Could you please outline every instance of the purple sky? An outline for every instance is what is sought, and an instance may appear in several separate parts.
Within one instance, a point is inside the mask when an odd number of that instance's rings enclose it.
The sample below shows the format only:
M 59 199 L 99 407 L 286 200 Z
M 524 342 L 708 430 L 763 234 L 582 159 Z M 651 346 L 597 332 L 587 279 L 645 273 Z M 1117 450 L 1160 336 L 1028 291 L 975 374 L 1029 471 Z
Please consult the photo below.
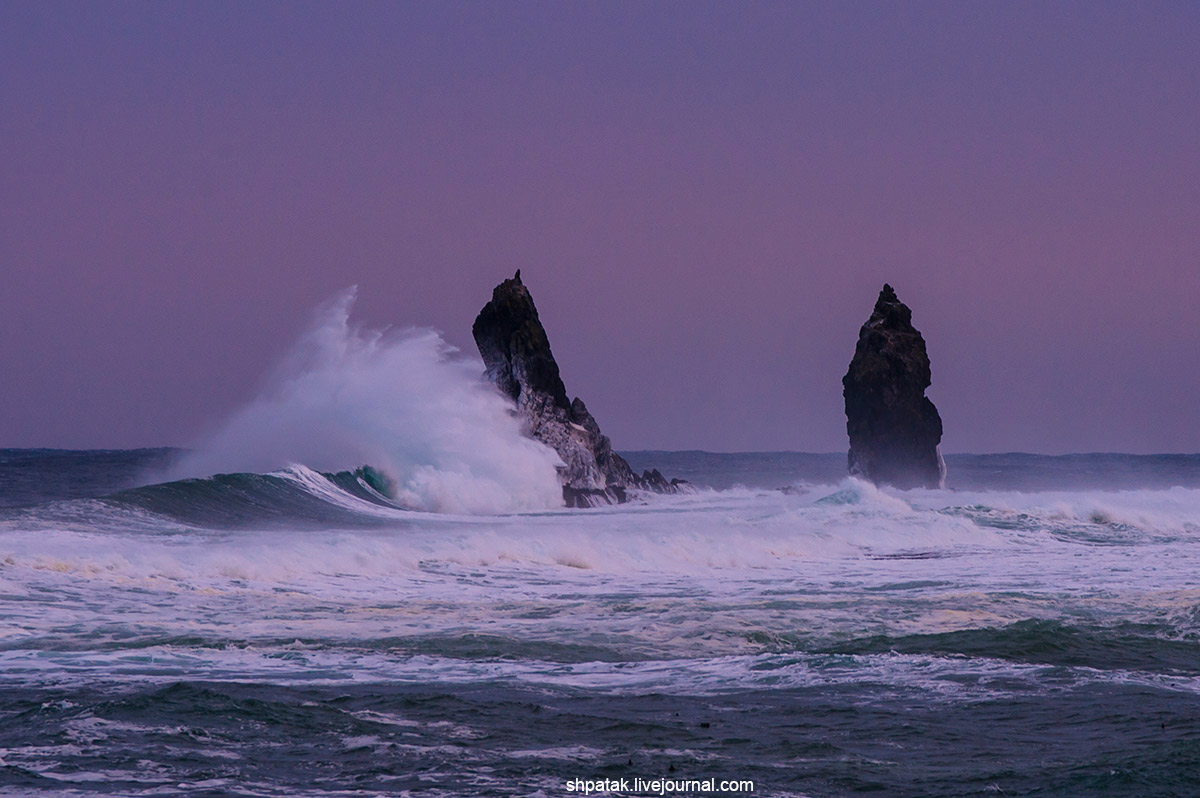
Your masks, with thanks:
M 471 352 L 470 323 L 496 283 L 518 267 L 533 292 L 571 394 L 582 396 L 617 447 L 835 451 L 846 448 L 840 381 L 882 282 L 891 281 L 927 339 L 946 451 L 1200 451 L 1200 3 L 359 3 L 0 3 L 0 24 L 0 446 L 119 447 L 186 443 L 244 402 L 322 300 L 356 283 L 364 324 L 431 325 Z

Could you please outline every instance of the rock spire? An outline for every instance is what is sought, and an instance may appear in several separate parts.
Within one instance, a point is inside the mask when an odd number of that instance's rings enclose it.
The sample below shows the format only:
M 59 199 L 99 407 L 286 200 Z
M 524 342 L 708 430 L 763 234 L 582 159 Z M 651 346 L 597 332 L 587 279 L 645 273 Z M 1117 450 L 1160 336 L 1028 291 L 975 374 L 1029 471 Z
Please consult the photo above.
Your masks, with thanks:
M 855 353 L 843 381 L 847 427 L 850 443 L 848 463 L 850 473 L 880 484 L 888 484 L 899 488 L 940 487 L 944 481 L 945 469 L 939 447 L 942 434 L 942 422 L 935 406 L 924 392 L 931 383 L 931 370 L 924 339 L 911 323 L 911 310 L 900 301 L 892 287 L 885 283 L 868 321 L 861 327 Z
M 472 333 L 484 363 L 487 377 L 516 403 L 516 411 L 527 434 L 553 448 L 564 462 L 559 472 L 566 504 L 575 507 L 625 501 L 628 487 L 674 493 L 682 482 L 666 480 L 656 469 L 637 476 L 625 460 L 617 454 L 580 398 L 569 399 L 535 305 L 517 270 L 515 276 L 500 283 L 473 323 Z

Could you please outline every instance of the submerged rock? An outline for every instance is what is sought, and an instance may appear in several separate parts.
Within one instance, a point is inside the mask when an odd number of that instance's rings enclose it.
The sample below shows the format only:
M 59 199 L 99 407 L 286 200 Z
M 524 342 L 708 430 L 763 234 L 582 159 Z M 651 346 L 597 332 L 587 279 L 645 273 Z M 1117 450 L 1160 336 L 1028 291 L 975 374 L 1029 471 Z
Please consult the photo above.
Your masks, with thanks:
M 477 315 L 472 332 L 490 380 L 515 402 L 525 433 L 553 448 L 565 463 L 559 473 L 567 506 L 582 507 L 626 501 L 628 488 L 677 493 L 682 481 L 667 482 L 656 470 L 637 475 L 623 458 L 617 454 L 580 398 L 569 401 L 559 370 L 530 293 L 521 281 L 519 269 L 513 278 L 504 281 L 494 289 L 492 298 Z
M 943 429 L 938 410 L 924 392 L 931 383 L 930 365 L 923 336 L 911 324 L 911 310 L 899 300 L 892 286 L 885 284 L 878 298 L 871 316 L 861 328 L 855 353 L 843 382 L 849 441 L 848 465 L 850 474 L 863 477 L 877 484 L 888 484 L 899 488 L 940 487 L 944 480 L 945 468 L 939 447 Z

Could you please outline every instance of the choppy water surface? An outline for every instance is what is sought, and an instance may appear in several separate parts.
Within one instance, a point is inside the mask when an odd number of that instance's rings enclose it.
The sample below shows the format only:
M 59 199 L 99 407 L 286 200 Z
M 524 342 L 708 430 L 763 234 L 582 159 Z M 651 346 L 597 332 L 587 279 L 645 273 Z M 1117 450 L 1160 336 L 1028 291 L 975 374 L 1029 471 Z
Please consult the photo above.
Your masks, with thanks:
M 568 778 L 666 777 L 753 779 L 756 795 L 1196 795 L 1200 764 L 1200 458 L 950 458 L 951 490 L 894 492 L 839 478 L 836 460 L 824 456 L 639 453 L 632 461 L 719 488 L 599 510 L 460 516 L 400 510 L 352 474 L 324 475 L 302 468 L 116 491 L 112 465 L 166 457 L 163 452 L 64 454 L 8 451 L 0 460 L 0 791 L 6 794 L 237 795 L 565 795 Z M 37 478 L 38 469 L 56 473 L 57 488 Z

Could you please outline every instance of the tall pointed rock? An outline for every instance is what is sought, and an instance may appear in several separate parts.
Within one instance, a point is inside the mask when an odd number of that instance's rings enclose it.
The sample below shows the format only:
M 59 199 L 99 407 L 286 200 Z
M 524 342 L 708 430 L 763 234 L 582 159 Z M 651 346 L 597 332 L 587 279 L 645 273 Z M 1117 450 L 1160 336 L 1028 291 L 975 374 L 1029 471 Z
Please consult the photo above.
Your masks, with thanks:
M 581 506 L 624 501 L 626 488 L 633 487 L 671 493 L 678 485 L 667 482 L 656 470 L 637 477 L 625 460 L 617 454 L 580 398 L 570 401 L 530 293 L 521 280 L 519 269 L 514 277 L 501 282 L 475 320 L 472 332 L 490 380 L 516 403 L 517 413 L 527 434 L 553 448 L 566 465 L 559 471 L 567 506 Z
M 900 488 L 941 487 L 946 470 L 938 447 L 944 430 L 937 409 L 925 393 L 931 382 L 931 370 L 924 339 L 911 323 L 911 310 L 899 300 L 892 286 L 884 284 L 869 320 L 861 327 L 855 353 L 843 382 L 849 441 L 848 466 L 851 474 Z

